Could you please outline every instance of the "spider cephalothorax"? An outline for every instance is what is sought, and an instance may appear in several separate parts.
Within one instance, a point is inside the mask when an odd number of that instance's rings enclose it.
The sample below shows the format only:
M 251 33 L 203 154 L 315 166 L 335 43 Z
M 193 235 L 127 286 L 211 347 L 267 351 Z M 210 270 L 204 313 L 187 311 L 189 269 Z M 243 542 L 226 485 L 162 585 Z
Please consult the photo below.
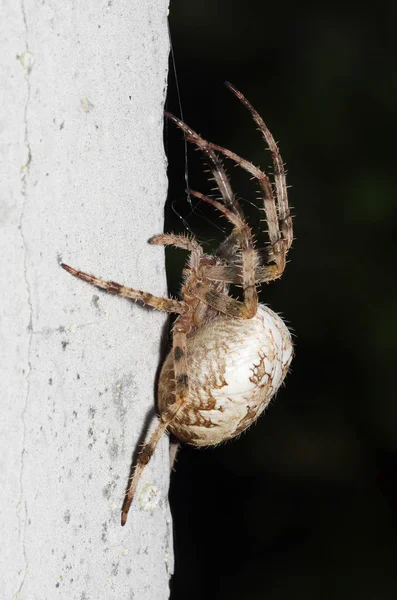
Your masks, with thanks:
M 240 101 L 248 108 L 271 152 L 274 168 L 274 180 L 272 184 L 266 174 L 250 162 L 222 147 L 206 141 L 176 117 L 166 114 L 185 134 L 186 139 L 201 150 L 208 161 L 221 196 L 218 200 L 190 189 L 191 194 L 213 206 L 225 216 L 233 226 L 233 230 L 213 255 L 207 255 L 196 240 L 187 236 L 170 234 L 157 235 L 148 241 L 152 244 L 172 245 L 191 252 L 184 273 L 185 277 L 180 300 L 161 298 L 92 276 L 62 264 L 63 268 L 79 278 L 107 291 L 142 302 L 156 309 L 178 314 L 173 326 L 173 345 L 160 374 L 158 400 L 159 422 L 149 441 L 145 443 L 139 455 L 123 507 L 122 520 L 124 524 L 141 475 L 162 436 L 169 430 L 180 440 L 198 446 L 213 445 L 237 436 L 253 422 L 266 407 L 285 377 L 293 354 L 291 338 L 287 328 L 279 316 L 267 307 L 258 303 L 257 284 L 279 278 L 284 271 L 287 253 L 292 243 L 292 222 L 289 210 L 284 166 L 274 139 L 260 116 L 242 94 L 231 85 L 227 84 Z M 266 219 L 270 244 L 264 249 L 255 249 L 252 234 L 233 191 L 219 155 L 226 157 L 249 173 L 258 181 Z M 231 283 L 243 287 L 243 302 L 232 298 L 228 293 Z

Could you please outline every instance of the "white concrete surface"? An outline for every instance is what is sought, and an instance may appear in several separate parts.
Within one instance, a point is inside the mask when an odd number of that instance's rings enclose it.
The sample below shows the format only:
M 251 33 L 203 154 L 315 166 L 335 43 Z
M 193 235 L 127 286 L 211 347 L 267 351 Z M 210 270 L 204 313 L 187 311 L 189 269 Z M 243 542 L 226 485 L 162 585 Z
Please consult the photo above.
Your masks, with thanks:
M 132 455 L 147 415 L 154 408 L 154 383 L 164 316 L 100 291 L 64 272 L 58 264 L 59 258 L 77 268 L 160 295 L 166 294 L 163 249 L 147 245 L 148 237 L 163 230 L 163 210 L 167 187 L 162 131 L 168 55 L 167 0 L 68 0 L 2 0 L 0 22 L 0 389 L 0 489 L 0 597 L 9 600 L 162 600 L 169 597 L 168 583 L 172 567 L 172 530 L 168 502 L 168 443 L 164 439 L 144 475 L 126 527 L 120 527 L 120 512 Z M 145 503 L 148 488 L 158 490 L 158 501 Z

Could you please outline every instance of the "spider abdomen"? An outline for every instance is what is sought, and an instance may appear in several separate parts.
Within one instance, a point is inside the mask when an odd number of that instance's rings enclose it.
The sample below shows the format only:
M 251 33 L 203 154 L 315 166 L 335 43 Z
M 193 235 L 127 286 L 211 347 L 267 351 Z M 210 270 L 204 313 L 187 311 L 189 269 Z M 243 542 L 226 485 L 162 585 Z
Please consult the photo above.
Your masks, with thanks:
M 169 426 L 169 430 L 179 439 L 190 444 L 198 446 L 214 445 L 237 436 L 254 422 L 266 407 L 280 386 L 288 370 L 293 354 L 293 348 L 290 333 L 280 317 L 264 305 L 259 305 L 257 313 L 252 319 L 232 319 L 226 316 L 220 315 L 187 339 L 187 356 L 189 387 L 189 392 L 187 401 Z M 173 355 L 171 351 L 164 364 L 159 379 L 159 412 L 163 412 L 175 399 L 175 389 L 173 365 Z

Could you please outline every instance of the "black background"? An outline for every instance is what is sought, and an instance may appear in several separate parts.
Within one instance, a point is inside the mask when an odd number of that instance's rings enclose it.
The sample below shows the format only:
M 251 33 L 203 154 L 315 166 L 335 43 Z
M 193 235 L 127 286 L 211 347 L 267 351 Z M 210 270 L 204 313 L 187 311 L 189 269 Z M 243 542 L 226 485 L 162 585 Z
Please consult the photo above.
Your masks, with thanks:
M 222 84 L 227 79 L 237 86 L 257 108 L 276 138 L 287 167 L 296 238 L 283 279 L 262 287 L 261 300 L 283 315 L 296 333 L 296 353 L 287 382 L 259 422 L 238 440 L 208 451 L 183 447 L 171 485 L 170 498 L 174 521 L 176 569 L 172 584 L 172 600 L 295 599 L 382 600 L 397 597 L 397 482 L 397 401 L 395 392 L 396 304 L 395 262 L 396 164 L 396 110 L 397 104 L 396 41 L 397 4 L 297 3 L 273 3 L 250 0 L 170 0 L 170 26 L 184 120 L 206 138 L 231 149 L 267 169 L 269 155 L 246 110 Z M 185 148 L 182 134 L 169 123 L 164 130 L 171 182 L 166 213 L 166 231 L 192 231 L 209 251 L 227 232 L 226 222 L 202 204 L 189 206 L 185 193 Z M 226 165 L 254 231 L 258 231 L 260 212 L 250 204 L 257 194 L 245 173 Z M 210 188 L 199 153 L 188 149 L 189 185 L 207 194 Z M 185 255 L 182 251 L 168 251 L 167 258 L 170 292 L 177 294 Z M 180 117 L 174 72 L 171 65 L 167 109 Z

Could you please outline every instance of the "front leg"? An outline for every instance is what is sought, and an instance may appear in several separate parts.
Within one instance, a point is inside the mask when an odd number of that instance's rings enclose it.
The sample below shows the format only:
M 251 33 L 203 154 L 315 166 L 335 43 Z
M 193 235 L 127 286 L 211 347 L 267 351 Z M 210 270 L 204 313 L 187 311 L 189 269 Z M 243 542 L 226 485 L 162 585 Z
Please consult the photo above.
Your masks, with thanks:
M 75 269 L 61 262 L 61 267 L 76 277 L 88 282 L 97 287 L 105 290 L 111 293 L 132 299 L 138 301 L 155 309 L 166 312 L 184 314 L 187 309 L 185 303 L 170 299 L 155 296 L 149 293 L 127 287 L 112 281 L 106 281 Z

